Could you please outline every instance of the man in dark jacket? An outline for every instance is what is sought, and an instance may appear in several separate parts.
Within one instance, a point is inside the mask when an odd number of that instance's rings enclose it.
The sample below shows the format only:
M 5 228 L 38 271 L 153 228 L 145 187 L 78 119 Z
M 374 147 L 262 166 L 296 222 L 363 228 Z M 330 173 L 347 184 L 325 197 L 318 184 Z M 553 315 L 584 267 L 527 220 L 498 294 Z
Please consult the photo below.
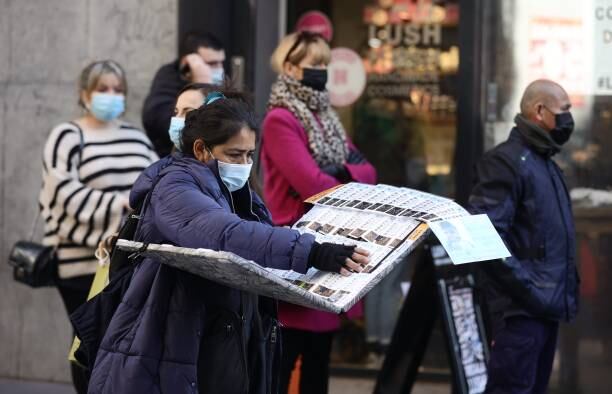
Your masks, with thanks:
M 576 316 L 578 304 L 578 275 L 575 263 L 575 234 L 570 200 L 561 171 L 552 158 L 569 138 L 574 128 L 574 122 L 570 111 L 571 105 L 567 94 L 561 86 L 549 80 L 537 80 L 528 86 L 521 101 L 521 113 L 517 115 L 509 139 L 486 154 L 477 167 L 477 181 L 469 200 L 469 209 L 473 214 L 486 212 L 513 255 L 505 260 L 482 264 L 483 287 L 491 320 L 492 344 L 487 393 L 546 393 L 554 357 L 559 321 L 571 321 Z
M 169 154 L 173 145 L 169 138 L 168 131 L 170 120 L 173 115 L 177 96 L 182 89 L 189 83 L 210 83 L 220 85 L 224 82 L 223 62 L 225 61 L 225 52 L 221 42 L 215 37 L 208 33 L 191 33 L 186 35 L 179 45 L 179 58 L 173 62 L 162 66 L 157 72 L 152 83 L 150 91 L 144 103 L 142 115 L 142 121 L 148 137 L 152 142 L 159 157 L 163 157 Z

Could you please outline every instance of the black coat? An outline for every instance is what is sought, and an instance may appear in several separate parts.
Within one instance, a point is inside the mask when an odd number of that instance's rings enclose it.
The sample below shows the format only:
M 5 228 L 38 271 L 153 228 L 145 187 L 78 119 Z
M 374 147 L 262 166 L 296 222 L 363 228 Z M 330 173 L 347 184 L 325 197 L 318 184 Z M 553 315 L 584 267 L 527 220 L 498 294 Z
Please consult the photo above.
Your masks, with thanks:
M 517 129 L 513 129 L 508 140 L 484 155 L 477 168 L 477 182 L 470 197 L 468 210 L 473 214 L 486 213 L 510 250 L 512 256 L 499 262 L 486 262 L 480 265 L 485 278 L 484 287 L 490 312 L 495 316 L 527 315 L 557 321 L 568 321 L 576 316 L 578 307 L 578 287 L 579 281 L 575 258 L 575 234 L 571 203 L 561 170 L 550 157 L 537 153 Z
M 179 70 L 179 62 L 178 61 L 162 66 L 157 72 L 153 80 L 149 93 L 144 102 L 142 113 L 142 122 L 147 135 L 152 142 L 159 157 L 164 157 L 170 153 L 173 145 L 169 137 L 168 131 L 171 117 L 173 116 L 176 100 L 179 92 L 189 83 L 181 77 Z

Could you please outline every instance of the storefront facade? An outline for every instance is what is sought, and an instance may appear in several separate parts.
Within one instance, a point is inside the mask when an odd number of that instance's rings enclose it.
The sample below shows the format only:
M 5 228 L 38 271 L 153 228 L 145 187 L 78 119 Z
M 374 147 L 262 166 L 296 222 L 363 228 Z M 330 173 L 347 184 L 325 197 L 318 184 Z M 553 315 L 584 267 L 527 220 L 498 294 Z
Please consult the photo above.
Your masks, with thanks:
M 572 199 L 577 235 L 577 259 L 579 272 L 582 280 L 580 310 L 576 321 L 562 326 L 558 349 L 558 362 L 553 382 L 560 392 L 604 393 L 612 381 L 609 372 L 612 368 L 612 314 L 607 301 L 611 291 L 612 269 L 611 237 L 612 233 L 612 195 L 609 190 L 612 183 L 612 164 L 608 149 L 612 148 L 612 21 L 612 2 L 605 0 L 573 1 L 569 0 L 541 2 L 496 0 L 483 3 L 482 66 L 481 93 L 483 134 L 483 147 L 488 149 L 505 139 L 516 114 L 522 90 L 530 81 L 540 78 L 551 79 L 561 84 L 569 94 L 577 127 L 571 139 L 555 159 L 563 170 Z
M 380 182 L 416 188 L 466 201 L 472 184 L 474 165 L 483 152 L 507 138 L 524 88 L 532 79 L 547 78 L 559 82 L 571 96 L 576 129 L 571 141 L 556 159 L 564 170 L 573 199 L 578 238 L 577 259 L 581 276 L 581 310 L 577 321 L 563 327 L 552 382 L 553 389 L 565 393 L 598 393 L 612 383 L 612 339 L 612 315 L 606 301 L 612 280 L 612 194 L 608 191 L 612 183 L 612 156 L 606 153 L 612 146 L 612 0 L 547 0 L 536 2 L 525 0 L 436 1 L 432 0 L 326 0 L 234 1 L 219 7 L 217 1 L 180 1 L 178 30 L 208 29 L 220 35 L 234 59 L 228 63 L 246 87 L 254 91 L 258 109 L 263 112 L 273 75 L 268 67 L 269 57 L 282 34 L 293 31 L 304 13 L 315 10 L 327 16 L 331 22 L 331 48 L 347 48 L 362 59 L 366 82 L 359 97 L 338 108 L 343 124 L 367 157 L 377 167 Z M 445 357 L 442 342 L 434 335 L 433 354 L 428 356 L 428 366 L 443 367 Z M 198 24 L 198 7 L 206 12 L 206 23 Z

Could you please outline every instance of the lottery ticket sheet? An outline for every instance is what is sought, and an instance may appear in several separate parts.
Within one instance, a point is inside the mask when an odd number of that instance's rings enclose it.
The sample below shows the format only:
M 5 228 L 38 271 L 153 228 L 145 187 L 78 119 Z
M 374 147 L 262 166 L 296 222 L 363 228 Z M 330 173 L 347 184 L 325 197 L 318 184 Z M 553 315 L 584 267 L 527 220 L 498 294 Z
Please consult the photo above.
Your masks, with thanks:
M 470 215 L 462 207 L 449 199 L 411 189 L 382 185 L 367 185 L 350 182 L 312 197 L 306 201 L 314 207 L 292 226 L 297 231 L 314 235 L 318 243 L 329 242 L 357 246 L 370 251 L 370 261 L 360 273 L 354 273 L 346 277 L 339 274 L 320 271 L 312 266 L 305 275 L 292 271 L 266 268 L 228 252 L 182 248 L 169 245 L 149 245 L 143 254 L 160 260 L 165 263 L 226 285 L 296 304 L 336 313 L 346 312 L 399 264 L 428 236 L 430 223 Z M 121 240 L 117 243 L 121 249 L 137 251 L 143 246 L 139 243 Z

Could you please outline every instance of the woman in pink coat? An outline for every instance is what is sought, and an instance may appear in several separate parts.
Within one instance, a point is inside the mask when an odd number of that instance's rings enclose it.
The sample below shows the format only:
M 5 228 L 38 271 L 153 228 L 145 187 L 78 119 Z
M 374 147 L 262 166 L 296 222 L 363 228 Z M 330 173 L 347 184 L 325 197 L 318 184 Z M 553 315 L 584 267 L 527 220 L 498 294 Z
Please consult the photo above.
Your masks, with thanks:
M 306 205 L 302 202 L 309 197 L 339 184 L 353 181 L 373 184 L 376 180 L 376 171 L 357 150 L 348 137 L 337 115 L 330 105 L 327 87 L 327 66 L 330 60 L 330 48 L 321 36 L 305 32 L 291 34 L 282 40 L 272 56 L 272 66 L 279 76 L 272 88 L 268 112 L 264 121 L 261 157 L 264 170 L 264 195 L 275 224 L 281 226 L 290 226 L 306 212 Z M 329 359 L 334 331 L 339 329 L 340 319 L 337 315 L 281 302 L 279 306 L 279 314 L 282 325 L 283 355 L 281 370 L 281 393 L 287 392 L 291 372 L 298 357 L 302 355 L 300 387 L 300 393 L 327 393 L 329 370 Z M 361 314 L 361 304 L 348 313 Z

